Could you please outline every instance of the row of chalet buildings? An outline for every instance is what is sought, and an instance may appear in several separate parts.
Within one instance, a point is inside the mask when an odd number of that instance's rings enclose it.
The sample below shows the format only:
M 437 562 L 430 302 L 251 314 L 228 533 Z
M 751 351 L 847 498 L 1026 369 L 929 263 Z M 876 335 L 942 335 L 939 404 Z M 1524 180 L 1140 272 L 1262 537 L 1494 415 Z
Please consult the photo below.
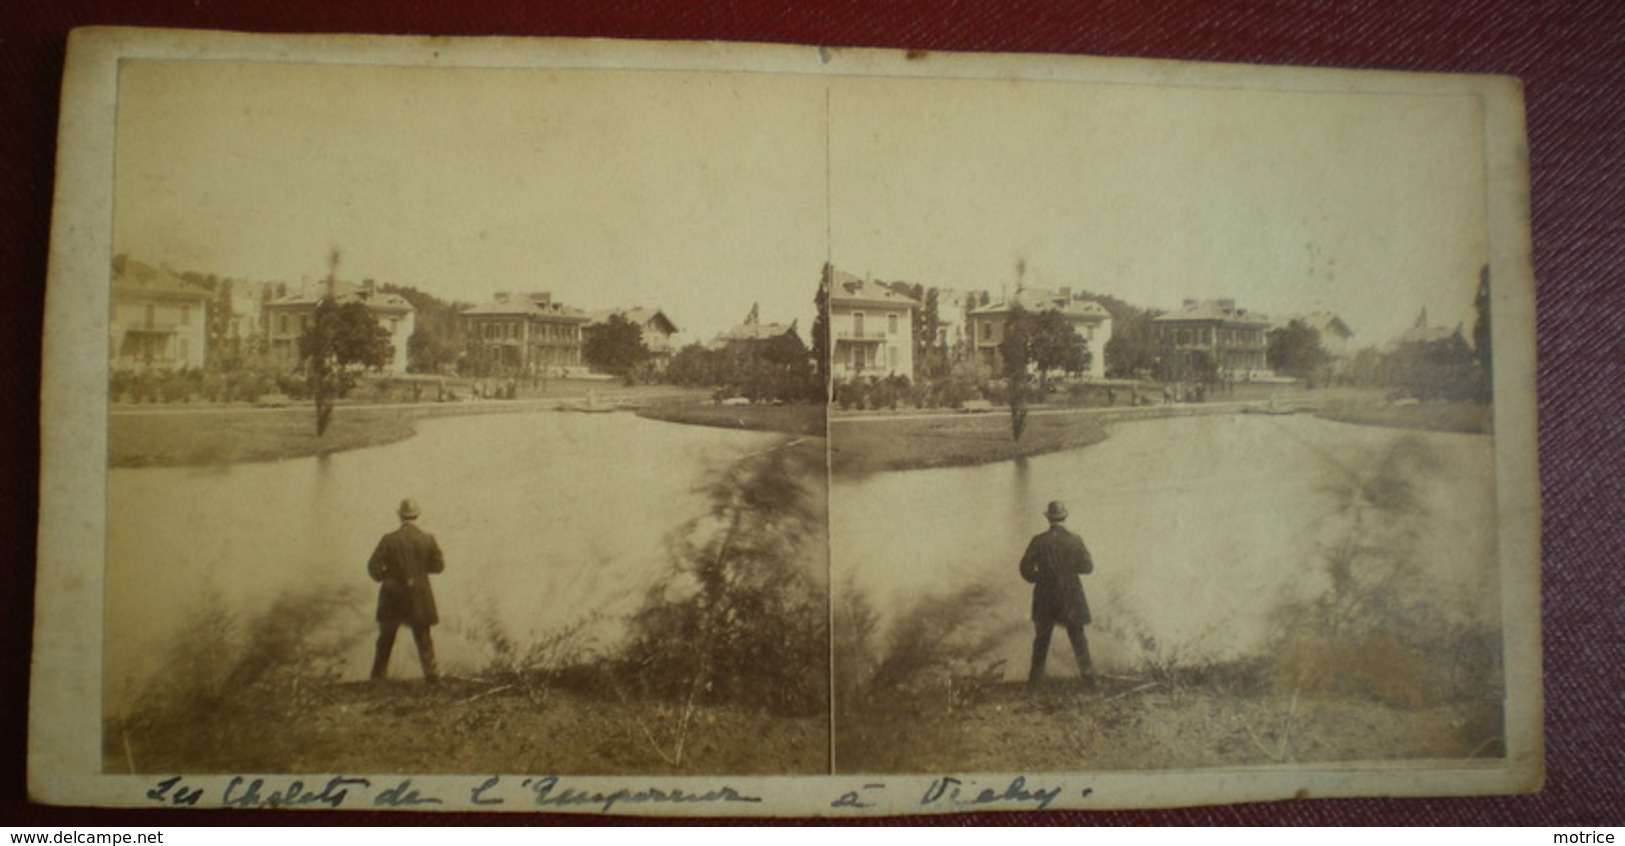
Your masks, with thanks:
M 939 290 L 935 344 L 970 357 L 984 372 L 997 373 L 1003 368 L 1000 349 L 1013 313 L 1059 312 L 1093 352 L 1085 377 L 1099 380 L 1105 373 L 1104 349 L 1113 336 L 1113 318 L 1107 308 L 1068 287 L 1054 289 L 1020 288 L 1012 295 L 993 300 L 967 292 Z M 874 376 L 915 375 L 913 354 L 916 323 L 924 318 L 923 304 L 883 283 L 833 269 L 828 284 L 832 352 L 831 373 L 837 381 Z M 1156 316 L 1150 322 L 1151 342 L 1161 349 L 1171 372 L 1195 372 L 1209 366 L 1234 379 L 1270 376 L 1266 355 L 1269 331 L 1287 324 L 1239 306 L 1234 299 L 1186 300 L 1180 309 Z M 1335 359 L 1347 357 L 1353 332 L 1338 316 L 1325 312 L 1293 317 L 1319 332 L 1325 350 Z
M 832 377 L 840 381 L 874 376 L 915 375 L 914 350 L 917 324 L 924 319 L 923 304 L 881 282 L 832 269 L 828 285 Z M 938 322 L 929 332 L 936 345 L 961 348 L 988 372 L 997 372 L 1001 365 L 999 348 L 1013 312 L 1058 311 L 1094 351 L 1101 350 L 1112 335 L 1112 318 L 1102 305 L 1073 294 L 1069 288 L 1046 290 L 1024 288 L 1007 298 L 974 307 L 971 298 L 958 291 L 938 291 Z M 1093 355 L 1088 375 L 1097 378 L 1103 375 L 1103 355 Z
M 210 318 L 218 308 L 230 314 L 225 326 L 214 327 L 219 336 L 234 342 L 259 341 L 270 357 L 291 367 L 297 363 L 299 338 L 309 329 L 321 300 L 363 303 L 387 333 L 394 353 L 385 372 L 405 373 L 409 363 L 409 341 L 417 328 L 417 310 L 404 296 L 380 289 L 372 283 L 324 282 L 314 292 L 286 293 L 285 286 L 238 282 L 215 291 L 168 269 L 123 259 L 114 264 L 109 311 L 109 360 L 113 370 L 173 370 L 203 368 L 210 360 Z M 492 301 L 462 310 L 458 317 L 470 357 L 481 375 L 537 375 L 582 372 L 582 348 L 585 336 L 617 314 L 639 325 L 656 367 L 671 357 L 677 328 L 661 310 L 641 308 L 587 312 L 555 302 L 547 291 L 522 294 L 498 293 Z
M 204 367 L 208 360 L 211 309 L 228 308 L 230 325 L 216 328 L 231 338 L 260 338 L 270 355 L 293 366 L 298 361 L 298 340 L 309 327 L 322 298 L 364 303 L 387 332 L 394 351 L 388 372 L 405 373 L 409 360 L 408 343 L 417 326 L 416 308 L 402 296 L 367 283 L 324 282 L 317 293 L 288 293 L 279 286 L 237 284 L 221 295 L 171 271 L 135 261 L 119 261 L 114 268 L 109 326 L 109 356 L 114 369 L 176 369 Z M 484 375 L 557 375 L 583 372 L 583 341 L 616 314 L 638 325 L 656 370 L 674 355 L 678 328 L 661 309 L 636 308 L 590 312 L 564 305 L 541 292 L 496 294 L 492 301 L 461 310 L 457 318 L 466 343 L 465 370 Z M 915 339 L 924 304 L 884 283 L 831 268 L 826 279 L 832 377 L 838 381 L 893 375 L 916 376 Z M 938 321 L 931 333 L 937 345 L 955 349 L 991 374 L 1001 370 L 1000 347 L 1013 312 L 1059 312 L 1093 352 L 1087 378 L 1104 377 L 1104 351 L 1113 334 L 1113 316 L 1101 305 L 1066 287 L 1056 289 L 1021 288 L 998 301 L 966 292 L 938 290 Z M 1182 363 L 1195 370 L 1198 358 L 1237 378 L 1267 375 L 1267 334 L 1284 323 L 1239 307 L 1234 299 L 1188 300 L 1177 310 L 1152 318 L 1151 339 L 1178 373 Z M 716 349 L 797 335 L 796 324 L 762 323 L 754 306 L 744 322 L 720 335 L 707 346 Z M 1324 347 L 1335 359 L 1346 356 L 1352 332 L 1336 315 L 1321 313 L 1295 317 L 1318 331 Z

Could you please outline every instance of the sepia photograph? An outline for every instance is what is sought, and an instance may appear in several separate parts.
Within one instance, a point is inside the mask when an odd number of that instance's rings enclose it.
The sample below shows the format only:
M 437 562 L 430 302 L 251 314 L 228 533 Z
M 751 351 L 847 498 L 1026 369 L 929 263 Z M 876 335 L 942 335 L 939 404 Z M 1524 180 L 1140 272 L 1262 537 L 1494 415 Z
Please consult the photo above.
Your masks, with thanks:
M 955 82 L 902 80 L 835 85 L 831 103 L 831 493 L 838 771 L 1150 769 L 1367 760 L 1504 757 L 1490 294 L 1482 104 L 1477 97 L 1380 93 L 1357 97 L 1249 88 Z
M 1521 792 L 1541 780 L 1532 290 L 1519 90 L 1507 79 L 717 44 L 263 36 L 107 29 L 77 33 L 69 64 L 47 322 L 39 602 L 30 756 L 33 789 L 48 801 L 248 807 L 400 807 L 664 814 L 844 814 L 1177 805 L 1297 796 Z
M 103 737 L 107 772 L 326 772 L 815 773 L 828 771 L 826 537 L 822 397 L 805 344 L 817 286 L 823 199 L 819 156 L 793 154 L 822 142 L 813 103 L 762 81 L 707 74 L 631 75 L 618 71 L 466 71 L 287 64 L 129 61 L 119 71 L 109 334 L 107 548 Z M 244 722 L 278 724 L 278 732 L 238 732 Z M 720 131 L 750 113 L 751 132 Z

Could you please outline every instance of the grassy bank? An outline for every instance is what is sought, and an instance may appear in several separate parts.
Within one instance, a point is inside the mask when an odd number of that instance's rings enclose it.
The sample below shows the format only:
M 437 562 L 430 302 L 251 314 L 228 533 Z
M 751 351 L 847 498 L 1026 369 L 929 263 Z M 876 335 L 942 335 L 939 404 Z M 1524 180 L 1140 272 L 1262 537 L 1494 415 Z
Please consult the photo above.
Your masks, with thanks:
M 1406 429 L 1476 434 L 1493 434 L 1493 409 L 1489 406 L 1472 403 L 1429 403 L 1395 404 L 1377 401 L 1337 401 L 1324 404 L 1318 411 L 1318 416 L 1332 421 Z
M 949 711 L 927 709 L 917 713 L 867 713 L 837 723 L 837 768 L 840 772 L 1061 772 L 1273 765 L 1303 762 L 1432 758 L 1455 759 L 1502 754 L 1498 732 L 1468 719 L 1455 704 L 1406 709 L 1376 701 L 1299 695 L 1267 690 L 1242 695 L 1219 686 L 1173 686 L 1135 679 L 1105 679 L 1096 692 L 1076 691 L 1061 681 L 1039 694 L 1029 694 L 1021 684 L 1003 685 L 970 705 Z
M 109 415 L 108 460 L 111 467 L 200 466 L 277 460 L 314 456 L 399 442 L 413 436 L 417 420 L 434 417 L 547 410 L 581 404 L 588 397 L 614 407 L 631 407 L 689 396 L 693 393 L 659 386 L 625 389 L 596 383 L 554 382 L 545 395 L 522 395 L 515 400 L 403 404 L 347 402 L 335 409 L 327 433 L 318 437 L 314 430 L 314 412 L 308 401 L 274 409 L 202 404 L 119 408 Z
M 104 767 L 108 773 L 232 772 L 313 773 L 519 773 L 719 775 L 820 773 L 828 770 L 828 724 L 824 719 L 771 717 L 749 709 L 699 705 L 685 715 L 680 704 L 666 709 L 622 700 L 600 685 L 562 682 L 539 674 L 529 678 L 447 678 L 431 688 L 415 678 L 378 683 L 356 682 L 306 687 L 297 714 L 236 714 L 233 719 L 201 718 L 182 728 L 154 730 L 110 720 L 104 733 Z M 243 730 L 257 719 L 275 720 L 276 731 Z
M 882 471 L 984 464 L 1078 448 L 1096 444 L 1107 436 L 1100 420 L 1081 414 L 1030 415 L 1021 441 L 1012 441 L 1008 414 L 992 414 L 897 418 L 866 418 L 834 421 L 829 442 L 832 468 L 838 473 L 858 475 Z
M 636 412 L 642 417 L 669 422 L 725 428 L 776 432 L 795 435 L 823 437 L 825 433 L 825 406 L 813 404 L 727 406 L 706 402 L 663 402 L 642 407 Z
M 320 438 L 314 432 L 313 412 L 307 407 L 268 410 L 258 409 L 227 409 L 112 415 L 109 421 L 108 459 L 111 467 L 192 466 L 267 461 L 317 455 L 386 444 L 402 440 L 414 435 L 414 421 L 426 415 L 415 409 L 350 407 L 339 408 L 333 415 L 328 432 Z

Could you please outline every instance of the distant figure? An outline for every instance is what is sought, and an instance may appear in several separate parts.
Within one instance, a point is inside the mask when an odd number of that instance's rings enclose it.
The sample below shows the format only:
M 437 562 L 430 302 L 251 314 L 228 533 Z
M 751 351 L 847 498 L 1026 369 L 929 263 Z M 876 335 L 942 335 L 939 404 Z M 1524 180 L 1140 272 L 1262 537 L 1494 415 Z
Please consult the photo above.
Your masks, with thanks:
M 1095 679 L 1084 628 L 1092 620 L 1079 575 L 1092 573 L 1092 558 L 1082 539 L 1063 525 L 1069 513 L 1062 502 L 1051 501 L 1045 513 L 1050 525 L 1049 530 L 1032 538 L 1019 566 L 1020 574 L 1026 582 L 1033 584 L 1032 618 L 1035 630 L 1028 686 L 1035 689 L 1043 680 L 1053 628 L 1058 624 L 1065 628 L 1075 656 L 1080 679 L 1085 687 L 1093 687 Z
M 403 499 L 398 509 L 401 525 L 399 529 L 382 537 L 368 563 L 368 573 L 380 586 L 376 619 L 380 626 L 371 678 L 377 680 L 385 678 L 398 628 L 405 623 L 413 633 L 425 680 L 432 685 L 437 679 L 434 650 L 430 628 L 440 622 L 428 575 L 444 572 L 443 555 L 434 537 L 418 528 L 415 522 L 422 512 L 414 499 Z

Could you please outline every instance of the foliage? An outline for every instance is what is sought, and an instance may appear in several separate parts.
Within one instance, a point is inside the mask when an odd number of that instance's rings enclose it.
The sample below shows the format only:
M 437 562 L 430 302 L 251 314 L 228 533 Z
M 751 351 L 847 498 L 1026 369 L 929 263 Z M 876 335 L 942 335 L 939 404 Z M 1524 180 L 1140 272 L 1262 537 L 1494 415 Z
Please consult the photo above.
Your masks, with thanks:
M 911 397 L 911 383 L 908 377 L 896 374 L 883 377 L 872 377 L 846 380 L 836 383 L 834 391 L 834 401 L 842 410 L 896 410 L 901 402 Z
M 1004 336 L 998 347 L 1006 389 L 1006 396 L 1011 416 L 1012 439 L 1018 443 L 1024 431 L 1027 417 L 1027 396 L 1030 379 L 1028 368 L 1031 352 L 1031 323 L 1025 310 L 1015 304 L 1004 327 Z
M 344 396 L 354 384 L 359 371 L 365 369 L 380 369 L 392 361 L 394 350 L 388 334 L 364 303 L 353 300 L 340 305 L 329 299 L 322 299 L 315 308 L 311 323 L 299 339 L 300 361 L 305 364 L 316 407 L 318 436 L 325 433 L 333 408 L 333 399 Z
M 1493 398 L 1493 364 L 1490 277 L 1489 266 L 1485 265 L 1481 268 L 1479 285 L 1475 294 L 1474 304 L 1476 316 L 1473 331 L 1474 351 L 1478 367 L 1476 377 L 1479 401 L 1488 402 Z
M 786 401 L 824 401 L 826 393 L 805 347 L 792 332 L 773 339 L 750 342 L 738 342 L 715 350 L 698 344 L 691 344 L 676 352 L 663 375 L 668 382 L 684 386 L 717 388 L 718 397 L 743 396 L 755 402 Z
M 1029 314 L 1028 319 L 1032 321 L 1029 354 L 1040 376 L 1040 395 L 1048 395 L 1047 377 L 1050 372 L 1059 370 L 1070 375 L 1076 375 L 1087 371 L 1092 361 L 1092 355 L 1086 342 L 1061 312 L 1047 309 L 1035 314 Z
M 117 369 L 109 372 L 108 397 L 114 403 L 171 403 L 201 400 L 211 402 L 255 402 L 266 396 L 279 392 L 295 398 L 299 396 L 285 384 L 289 377 L 272 361 L 262 355 L 246 356 L 235 368 L 220 368 L 211 363 L 207 368 L 184 368 L 172 370 L 137 369 Z M 304 380 L 295 378 L 301 390 Z
M 818 714 L 828 707 L 828 640 L 827 597 L 824 584 L 823 451 L 787 444 L 747 457 L 718 472 L 700 491 L 709 504 L 706 513 L 685 523 L 669 540 L 671 563 L 668 575 L 652 588 L 630 622 L 632 637 L 623 654 L 626 680 L 667 701 L 731 703 L 791 715 Z
M 400 296 L 414 307 L 414 332 L 407 342 L 407 371 L 414 373 L 443 373 L 457 364 L 465 343 L 460 313 L 466 307 L 465 303 L 444 301 L 433 295 L 408 286 L 385 283 L 379 286 L 379 290 Z
M 1476 374 L 1477 362 L 1472 351 L 1459 331 L 1439 340 L 1404 343 L 1388 354 L 1383 363 L 1384 383 L 1412 397 L 1425 401 L 1449 401 L 1477 399 L 1479 382 Z
M 1301 320 L 1293 319 L 1285 326 L 1271 330 L 1267 335 L 1266 362 L 1275 372 L 1299 378 L 1312 378 L 1328 365 L 1331 358 L 1324 348 L 1318 331 Z
M 880 628 L 877 615 L 867 597 L 850 583 L 843 586 L 835 617 L 837 629 L 835 634 L 837 707 L 848 713 L 870 707 L 941 710 L 955 710 L 975 704 L 1002 676 L 1004 661 L 992 658 L 1002 643 L 1021 625 L 1005 614 L 1005 597 L 989 585 L 972 584 L 944 593 L 919 597 L 898 615 L 887 631 L 884 650 L 877 649 Z
M 210 594 L 184 622 L 178 639 L 127 713 L 113 720 L 132 772 L 151 772 L 177 767 L 208 771 L 231 765 L 251 768 L 255 762 L 214 760 L 245 725 L 273 725 L 298 718 L 301 713 L 324 700 L 327 690 L 338 682 L 346 655 L 371 632 L 369 625 L 345 615 L 361 600 L 358 591 L 324 586 L 280 593 L 266 610 L 249 618 L 227 611 L 221 598 Z
M 816 382 L 827 391 L 831 375 L 831 363 L 832 347 L 830 339 L 829 297 L 833 279 L 834 268 L 832 264 L 826 262 L 823 268 L 819 285 L 814 298 L 816 313 L 811 333 L 811 352 Z
M 603 324 L 591 327 L 586 333 L 582 349 L 583 360 L 590 366 L 602 372 L 626 378 L 650 357 L 650 352 L 643 339 L 641 326 L 619 313 L 611 314 Z
M 1334 478 L 1322 489 L 1333 505 L 1328 521 L 1334 532 L 1321 551 L 1317 575 L 1324 586 L 1310 597 L 1287 603 L 1278 614 L 1281 638 L 1275 649 L 1277 682 L 1298 691 L 1375 699 L 1395 707 L 1412 708 L 1448 701 L 1468 705 L 1480 699 L 1499 700 L 1499 639 L 1490 623 L 1458 620 L 1440 606 L 1438 597 L 1424 580 L 1420 541 L 1433 522 L 1422 483 L 1442 468 L 1442 458 L 1422 440 L 1406 434 L 1351 460 L 1334 463 Z

